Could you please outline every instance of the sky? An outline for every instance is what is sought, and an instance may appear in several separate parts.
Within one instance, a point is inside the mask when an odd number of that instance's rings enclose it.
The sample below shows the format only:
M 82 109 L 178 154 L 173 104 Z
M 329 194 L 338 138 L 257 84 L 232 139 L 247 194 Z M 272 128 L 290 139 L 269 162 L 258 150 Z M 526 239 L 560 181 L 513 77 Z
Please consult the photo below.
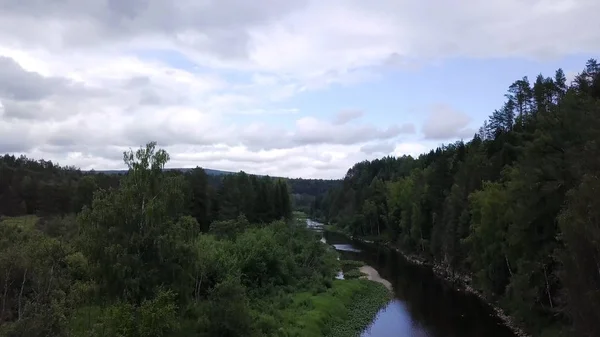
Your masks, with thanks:
M 600 0 L 425 0 L 261 0 L 0 0 L 0 153 L 22 154 L 84 169 L 123 169 L 122 152 L 155 141 L 171 155 L 168 167 L 197 167 L 279 176 L 313 178 L 341 178 L 354 163 L 386 156 L 418 155 L 440 145 L 460 140 L 469 140 L 493 110 L 501 107 L 508 85 L 526 75 L 532 80 L 539 72 L 551 77 L 561 67 L 570 79 L 583 69 L 586 60 L 600 55 Z

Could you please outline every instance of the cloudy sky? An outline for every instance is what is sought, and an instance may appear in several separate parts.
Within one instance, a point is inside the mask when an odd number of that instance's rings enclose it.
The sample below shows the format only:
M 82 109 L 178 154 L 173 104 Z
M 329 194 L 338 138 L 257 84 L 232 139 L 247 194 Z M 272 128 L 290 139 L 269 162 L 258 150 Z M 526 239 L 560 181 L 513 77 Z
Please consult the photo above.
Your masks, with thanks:
M 20 153 L 86 169 L 122 169 L 122 151 L 155 140 L 172 155 L 171 167 L 199 167 L 294 177 L 340 178 L 353 163 L 387 155 L 418 154 L 443 143 L 470 138 L 486 117 L 502 104 L 507 86 L 524 75 L 552 74 L 560 66 L 570 76 L 582 69 L 587 59 L 600 55 L 600 0 L 425 0 L 261 0 L 0 0 L 0 153 Z

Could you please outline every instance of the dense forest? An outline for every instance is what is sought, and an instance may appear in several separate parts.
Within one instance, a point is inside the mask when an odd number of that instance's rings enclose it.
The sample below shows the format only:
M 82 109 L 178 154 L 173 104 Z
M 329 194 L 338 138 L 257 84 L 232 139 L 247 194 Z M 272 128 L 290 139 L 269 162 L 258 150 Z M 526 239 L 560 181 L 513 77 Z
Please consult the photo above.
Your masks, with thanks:
M 121 336 L 125 337 L 176 336 L 350 336 L 360 332 L 390 296 L 385 286 L 366 280 L 336 280 L 335 276 L 342 266 L 334 249 L 324 244 L 301 222 L 294 220 L 288 183 L 282 179 L 254 176 L 243 173 L 224 175 L 218 186 L 212 188 L 204 171 L 199 168 L 183 173 L 163 169 L 170 156 L 150 142 L 146 147 L 124 153 L 124 161 L 129 169 L 126 174 L 85 174 L 73 168 L 56 166 L 50 162 L 4 156 L 0 162 L 0 336 Z
M 203 227 L 207 227 L 212 221 L 232 218 L 243 213 L 252 222 L 260 220 L 277 219 L 284 215 L 290 215 L 291 209 L 279 210 L 273 214 L 274 210 L 259 208 L 263 205 L 252 205 L 254 199 L 269 200 L 276 197 L 282 199 L 276 201 L 287 206 L 291 197 L 291 207 L 296 210 L 308 212 L 316 197 L 324 195 L 329 189 L 340 185 L 341 180 L 301 179 L 293 179 L 251 175 L 244 173 L 210 174 L 211 170 L 196 169 L 187 169 L 165 170 L 166 174 L 174 176 L 183 176 L 187 182 L 184 187 L 187 197 L 189 210 Z M 31 214 L 38 215 L 66 214 L 79 212 L 85 205 L 91 205 L 94 190 L 118 187 L 122 175 L 128 171 L 85 172 L 73 167 L 62 167 L 49 161 L 28 159 L 24 156 L 18 157 L 9 154 L 0 157 L 0 215 L 15 216 Z M 238 204 L 244 201 L 248 204 Z
M 571 334 L 575 336 L 600 336 L 600 179 L 600 67 L 595 60 L 589 60 L 581 73 L 569 84 L 560 68 L 552 78 L 538 75 L 533 83 L 525 76 L 509 86 L 504 105 L 495 110 L 473 138 L 469 142 L 460 141 L 440 147 L 415 159 L 408 156 L 397 158 L 390 157 L 358 163 L 348 171 L 341 186 L 316 199 L 311 208 L 312 216 L 329 222 L 355 235 L 388 242 L 408 254 L 418 255 L 455 273 L 471 276 L 473 284 L 491 300 L 496 302 L 534 335 L 551 336 Z
M 279 178 L 287 182 L 290 189 L 292 200 L 292 205 L 293 209 L 306 213 L 310 212 L 310 208 L 317 196 L 322 196 L 331 189 L 341 185 L 341 180 L 325 179 L 286 178 Z M 218 188 L 222 183 L 224 177 L 235 173 L 227 171 L 221 171 L 209 169 L 203 169 L 207 176 L 209 186 L 213 188 Z M 118 174 L 125 174 L 127 170 L 103 170 L 97 171 L 93 170 L 86 173 L 95 173 L 112 176 Z M 171 168 L 165 170 L 172 172 L 185 174 L 194 169 L 184 168 Z

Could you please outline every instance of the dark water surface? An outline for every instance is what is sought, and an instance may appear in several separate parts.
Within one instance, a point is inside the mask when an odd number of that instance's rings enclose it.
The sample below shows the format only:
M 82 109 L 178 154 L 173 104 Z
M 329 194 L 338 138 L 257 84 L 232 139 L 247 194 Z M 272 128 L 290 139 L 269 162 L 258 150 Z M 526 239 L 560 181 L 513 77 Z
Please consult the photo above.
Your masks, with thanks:
M 384 247 L 352 241 L 343 235 L 324 231 L 323 236 L 326 242 L 336 247 L 344 259 L 360 260 L 376 269 L 382 277 L 392 283 L 395 297 L 393 301 L 380 311 L 369 329 L 363 333 L 362 337 L 516 337 L 494 314 L 492 309 L 475 296 L 455 291 L 445 282 L 436 277 L 429 268 L 410 264 L 397 252 Z

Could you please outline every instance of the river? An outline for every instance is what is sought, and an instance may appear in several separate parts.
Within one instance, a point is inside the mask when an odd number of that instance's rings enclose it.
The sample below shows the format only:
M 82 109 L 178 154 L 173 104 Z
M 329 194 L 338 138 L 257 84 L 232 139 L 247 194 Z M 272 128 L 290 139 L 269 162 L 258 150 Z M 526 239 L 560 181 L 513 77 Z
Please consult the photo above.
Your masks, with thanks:
M 363 332 L 362 337 L 516 337 L 495 315 L 493 310 L 476 296 L 454 290 L 448 283 L 436 277 L 429 268 L 412 264 L 396 251 L 380 246 L 353 241 L 343 235 L 324 231 L 322 241 L 334 246 L 340 253 L 343 259 L 359 260 L 372 267 L 386 280 L 392 284 L 394 299 L 385 308 L 381 309 L 369 328 Z M 314 226 L 318 223 L 310 222 L 309 224 Z

